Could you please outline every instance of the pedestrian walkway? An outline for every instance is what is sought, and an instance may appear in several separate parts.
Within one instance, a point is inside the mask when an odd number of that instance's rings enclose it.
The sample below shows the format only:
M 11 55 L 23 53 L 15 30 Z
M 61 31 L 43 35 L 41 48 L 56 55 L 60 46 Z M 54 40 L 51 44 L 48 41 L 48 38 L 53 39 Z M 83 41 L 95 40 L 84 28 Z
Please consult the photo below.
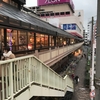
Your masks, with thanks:
M 74 87 L 75 89 L 72 100 L 90 100 L 89 97 L 89 89 L 84 87 L 84 78 L 85 76 L 84 75 L 86 62 L 86 58 L 84 57 L 82 57 L 82 58 L 77 65 L 76 69 L 75 70 L 75 76 L 78 75 L 79 76 L 79 80 L 80 80 L 78 84 L 75 84 L 74 82 Z

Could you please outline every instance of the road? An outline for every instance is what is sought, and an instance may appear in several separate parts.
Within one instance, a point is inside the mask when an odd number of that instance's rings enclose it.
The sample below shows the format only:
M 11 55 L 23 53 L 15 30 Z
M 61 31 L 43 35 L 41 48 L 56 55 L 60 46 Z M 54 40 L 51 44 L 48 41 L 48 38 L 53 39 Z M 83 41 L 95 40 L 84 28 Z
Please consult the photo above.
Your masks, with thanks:
M 75 70 L 75 76 L 78 75 L 80 80 L 78 84 L 75 84 L 74 82 L 74 89 L 75 89 L 72 100 L 90 100 L 89 91 L 89 89 L 87 88 L 85 88 L 84 84 L 84 80 L 85 76 L 84 73 L 85 73 L 86 59 L 84 56 L 82 59 L 81 57 L 81 59 L 77 65 L 76 69 Z M 86 54 L 87 50 L 87 49 L 84 50 Z

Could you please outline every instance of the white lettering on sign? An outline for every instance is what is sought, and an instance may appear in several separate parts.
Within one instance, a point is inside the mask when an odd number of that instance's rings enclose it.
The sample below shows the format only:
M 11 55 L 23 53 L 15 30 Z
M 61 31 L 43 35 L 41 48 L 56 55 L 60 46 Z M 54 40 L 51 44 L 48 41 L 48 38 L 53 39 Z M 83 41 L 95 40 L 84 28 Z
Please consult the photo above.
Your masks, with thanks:
M 49 3 L 47 4 L 52 3 L 60 2 L 60 0 L 46 0 L 45 3 Z

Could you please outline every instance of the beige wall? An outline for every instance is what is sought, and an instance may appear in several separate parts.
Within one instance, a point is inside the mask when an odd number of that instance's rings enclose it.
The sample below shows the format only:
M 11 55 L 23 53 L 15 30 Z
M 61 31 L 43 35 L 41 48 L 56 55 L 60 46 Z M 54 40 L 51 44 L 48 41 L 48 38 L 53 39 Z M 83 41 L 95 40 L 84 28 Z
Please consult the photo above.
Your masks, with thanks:
M 75 32 L 79 33 L 82 37 L 83 35 L 83 28 L 81 23 L 78 17 L 74 16 L 71 16 L 67 17 L 63 17 L 59 18 L 60 22 L 60 24 L 69 24 L 73 23 L 71 24 L 76 23 L 79 28 L 80 28 L 81 32 L 81 33 L 78 31 L 74 31 Z M 74 30 L 70 30 L 67 32 L 74 32 L 72 31 Z
M 70 15 L 73 15 L 73 13 L 68 4 L 56 4 L 58 5 L 53 5 L 41 6 L 41 9 L 45 9 L 45 11 L 49 11 L 58 12 L 65 12 L 70 11 Z
M 68 32 L 76 32 L 80 34 L 82 37 L 83 35 L 83 17 L 84 15 L 82 10 L 77 10 L 75 14 L 73 13 L 68 4 L 64 3 L 66 4 L 49 5 L 45 6 L 41 6 L 41 9 L 45 9 L 45 11 L 61 12 L 65 12 L 70 11 L 70 15 L 62 16 L 56 16 L 42 17 L 41 19 L 50 23 L 51 24 L 52 24 L 57 27 L 58 27 L 63 24 L 71 24 L 76 23 L 76 24 L 79 28 L 81 31 L 81 32 L 77 30 L 72 31 L 74 30 L 68 30 Z M 78 15 L 79 11 L 81 14 L 81 15 L 79 18 Z
M 62 17 L 54 17 L 46 18 L 42 18 L 42 20 L 49 22 L 49 19 L 52 19 L 52 21 L 56 19 L 58 19 L 59 20 L 59 25 L 66 24 L 71 24 L 76 23 L 79 28 L 80 28 L 81 32 L 81 34 L 79 31 L 73 30 L 68 30 L 68 32 L 76 32 L 80 34 L 82 37 L 83 35 L 83 28 L 81 23 L 78 17 L 76 16 L 65 16 L 67 17 L 64 16 Z M 57 23 L 58 25 L 58 22 L 56 22 Z
M 74 15 L 78 17 L 83 24 L 84 16 L 84 11 L 82 10 L 75 10 L 75 11 Z M 80 17 L 79 15 L 80 13 Z

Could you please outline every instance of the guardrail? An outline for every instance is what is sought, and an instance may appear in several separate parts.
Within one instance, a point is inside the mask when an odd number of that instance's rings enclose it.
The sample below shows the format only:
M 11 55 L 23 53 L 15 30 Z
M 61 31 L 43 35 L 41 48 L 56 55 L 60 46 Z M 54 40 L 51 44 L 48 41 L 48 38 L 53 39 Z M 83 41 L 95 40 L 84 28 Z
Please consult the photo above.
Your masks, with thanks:
M 43 61 L 44 63 L 48 64 L 49 61 L 51 64 L 52 60 L 54 61 L 54 59 L 56 59 L 56 62 L 58 58 L 60 59 L 61 58 L 62 60 L 61 55 L 63 55 L 63 57 L 66 56 L 72 52 L 78 49 L 80 47 L 83 45 L 83 42 L 82 43 L 74 44 L 75 45 L 65 46 L 60 48 L 59 47 L 52 50 L 50 49 L 48 51 L 44 51 L 44 52 L 37 52 L 35 53 L 35 56 L 37 56 L 41 61 Z M 57 57 L 59 57 L 57 58 Z
M 26 56 L 17 58 L 4 61 L 0 61 L 0 100 L 13 100 L 15 95 L 16 95 L 26 88 L 31 88 L 32 84 L 40 84 L 38 85 L 49 87 L 55 89 L 59 91 L 59 90 L 61 91 L 65 91 L 66 88 L 69 87 L 73 90 L 73 83 L 72 81 L 68 76 L 64 79 L 59 75 L 47 66 L 34 56 L 33 55 L 31 56 Z

